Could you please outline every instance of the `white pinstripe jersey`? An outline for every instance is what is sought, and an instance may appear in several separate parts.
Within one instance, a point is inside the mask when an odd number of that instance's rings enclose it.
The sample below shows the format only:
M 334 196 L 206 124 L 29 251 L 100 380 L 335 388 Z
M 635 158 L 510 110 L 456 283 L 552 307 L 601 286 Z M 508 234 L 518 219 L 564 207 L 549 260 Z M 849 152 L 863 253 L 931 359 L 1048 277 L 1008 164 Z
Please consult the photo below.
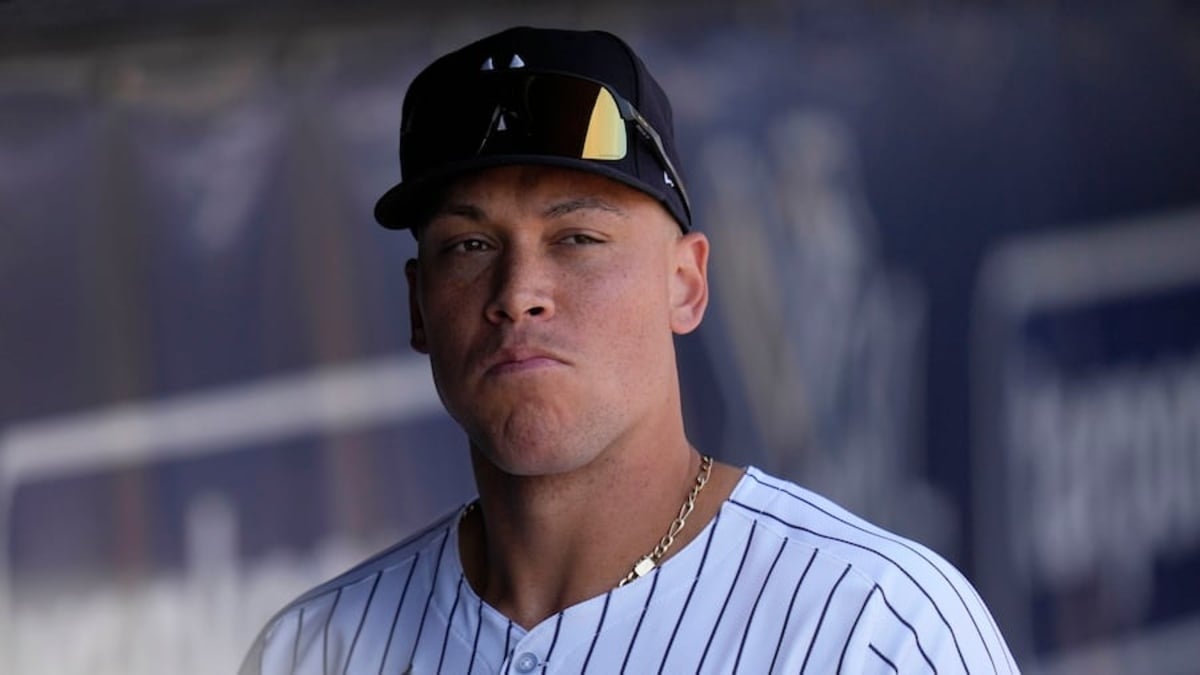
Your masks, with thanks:
M 267 625 L 247 656 L 241 675 L 376 673 L 804 673 L 1014 673 L 1018 670 L 993 620 L 973 588 L 956 569 L 929 550 L 869 524 L 809 491 L 750 467 L 716 517 L 694 541 L 644 578 L 564 610 L 526 631 L 482 601 L 465 581 L 457 550 L 457 513 L 297 599 Z

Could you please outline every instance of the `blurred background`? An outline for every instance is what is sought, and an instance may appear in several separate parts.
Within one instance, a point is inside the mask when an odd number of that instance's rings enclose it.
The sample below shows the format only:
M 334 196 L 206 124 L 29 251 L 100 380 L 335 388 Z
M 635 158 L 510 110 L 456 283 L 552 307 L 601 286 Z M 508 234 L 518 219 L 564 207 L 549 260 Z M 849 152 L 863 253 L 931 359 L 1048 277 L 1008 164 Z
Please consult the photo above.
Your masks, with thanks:
M 1200 10 L 1195 3 L 777 2 L 458 3 L 307 0 L 302 2 L 0 0 L 0 673 L 232 673 L 260 626 L 291 597 L 472 497 L 464 440 L 441 410 L 424 359 L 409 351 L 403 261 L 414 253 L 411 237 L 374 226 L 371 205 L 397 178 L 398 115 L 406 83 L 431 58 L 492 31 L 517 23 L 610 29 L 633 43 L 671 96 L 698 227 L 713 240 L 713 307 L 702 329 L 678 341 L 691 437 L 700 449 L 786 476 L 944 554 L 974 581 L 1027 673 L 1200 673 Z

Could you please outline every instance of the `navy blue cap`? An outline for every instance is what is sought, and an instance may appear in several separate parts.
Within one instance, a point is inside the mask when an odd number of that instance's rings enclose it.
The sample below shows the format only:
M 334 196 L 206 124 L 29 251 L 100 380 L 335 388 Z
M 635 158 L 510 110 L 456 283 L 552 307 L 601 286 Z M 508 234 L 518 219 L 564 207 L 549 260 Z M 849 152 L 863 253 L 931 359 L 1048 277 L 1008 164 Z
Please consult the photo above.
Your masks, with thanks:
M 492 35 L 439 58 L 415 77 L 408 90 L 402 107 L 400 154 L 402 182 L 387 191 L 375 204 L 375 219 L 386 228 L 403 229 L 418 224 L 428 199 L 449 180 L 468 171 L 511 164 L 536 164 L 566 167 L 590 172 L 624 183 L 659 200 L 686 232 L 691 227 L 691 218 L 682 187 L 679 156 L 676 149 L 670 103 L 666 95 L 631 48 L 617 36 L 601 31 L 579 31 L 517 27 Z M 649 136 L 630 132 L 626 155 L 619 159 L 589 159 L 539 153 L 510 142 L 496 150 L 464 154 L 449 151 L 464 131 L 452 128 L 453 122 L 429 110 L 452 93 L 478 89 L 483 77 L 516 69 L 529 74 L 567 75 L 600 83 L 631 104 L 660 138 L 663 157 Z M 443 157 L 437 149 L 443 145 L 448 149 Z

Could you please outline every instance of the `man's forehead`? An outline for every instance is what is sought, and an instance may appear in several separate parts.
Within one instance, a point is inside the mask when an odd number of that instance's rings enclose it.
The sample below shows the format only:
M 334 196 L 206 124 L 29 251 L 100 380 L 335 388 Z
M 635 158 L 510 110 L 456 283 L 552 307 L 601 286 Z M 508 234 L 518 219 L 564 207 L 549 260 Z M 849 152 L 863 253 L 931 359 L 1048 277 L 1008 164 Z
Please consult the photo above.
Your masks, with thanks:
M 583 172 L 555 167 L 525 166 L 507 166 L 479 171 L 457 178 L 443 186 L 429 206 L 426 223 L 442 215 L 457 215 L 477 220 L 483 219 L 491 212 L 497 210 L 509 211 L 518 210 L 530 215 L 549 217 L 561 216 L 579 210 L 600 210 L 626 219 L 655 201 L 647 196 L 618 182 Z
M 650 197 L 615 180 L 591 173 L 569 168 L 538 165 L 508 165 L 473 171 L 451 180 L 442 188 L 442 201 L 457 201 L 488 198 L 516 194 L 528 198 L 554 199 L 561 196 L 590 196 L 598 200 L 613 201 L 648 202 L 654 201 Z
M 654 230 L 664 226 L 669 234 L 682 235 L 677 222 L 658 201 L 640 191 L 615 180 L 591 173 L 562 167 L 538 165 L 506 165 L 473 171 L 448 181 L 431 197 L 419 226 L 413 228 L 414 235 L 420 240 L 433 221 L 445 216 L 456 216 L 475 221 L 483 221 L 509 213 L 552 219 L 581 211 L 596 211 L 620 220 L 630 221 Z
M 582 193 L 578 195 L 568 193 L 561 197 L 527 204 L 530 215 L 551 219 L 567 215 L 579 211 L 601 211 L 625 219 L 630 217 L 630 212 L 617 201 L 590 194 Z M 488 219 L 491 205 L 485 200 L 481 202 L 467 197 L 458 199 L 450 198 L 444 201 L 433 215 L 434 218 L 447 215 L 464 217 L 470 220 L 482 221 Z

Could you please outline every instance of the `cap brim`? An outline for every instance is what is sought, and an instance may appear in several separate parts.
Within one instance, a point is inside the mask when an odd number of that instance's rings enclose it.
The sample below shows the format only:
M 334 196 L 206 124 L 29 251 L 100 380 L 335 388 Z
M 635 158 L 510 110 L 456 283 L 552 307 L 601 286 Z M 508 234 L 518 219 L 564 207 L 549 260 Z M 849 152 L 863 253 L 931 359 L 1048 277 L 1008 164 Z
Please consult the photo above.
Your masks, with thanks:
M 552 166 L 578 170 L 606 177 L 638 190 L 658 200 L 672 215 L 686 232 L 681 215 L 674 212 L 665 192 L 633 177 L 623 171 L 596 161 L 544 155 L 501 155 L 479 157 L 465 161 L 446 165 L 435 171 L 428 172 L 419 179 L 402 182 L 388 190 L 377 202 L 374 209 L 374 217 L 379 224 L 388 229 L 409 229 L 418 224 L 427 204 L 425 200 L 449 181 L 470 172 L 499 166 L 518 165 L 531 165 Z

